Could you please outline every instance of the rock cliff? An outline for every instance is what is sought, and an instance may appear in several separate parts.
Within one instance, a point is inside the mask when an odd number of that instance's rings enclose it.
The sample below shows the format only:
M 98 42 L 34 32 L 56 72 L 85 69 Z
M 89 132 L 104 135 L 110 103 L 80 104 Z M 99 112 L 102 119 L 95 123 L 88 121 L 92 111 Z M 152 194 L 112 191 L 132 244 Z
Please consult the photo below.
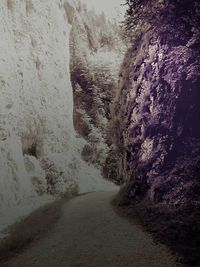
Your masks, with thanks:
M 70 62 L 69 39 L 71 27 L 69 23 L 72 6 L 61 0 L 50 1 L 46 0 L 3 0 L 0 4 L 0 31 L 1 35 L 0 46 L 0 88 L 1 92 L 0 107 L 0 206 L 1 228 L 18 217 L 25 214 L 43 203 L 50 200 L 50 196 L 66 193 L 85 192 L 111 186 L 103 181 L 99 171 L 84 163 L 80 155 L 82 140 L 76 138 L 73 123 L 73 93 L 71 83 L 69 66 Z
M 137 1 L 143 2 L 143 15 L 140 8 L 139 31 L 132 33 L 132 44 L 125 58 L 120 75 L 119 92 L 113 107 L 113 125 L 115 140 L 116 154 L 120 155 L 117 160 L 118 172 L 125 184 L 120 196 L 119 204 L 128 205 L 135 203 L 143 203 L 147 212 L 146 223 L 152 214 L 151 224 L 155 223 L 166 226 L 160 227 L 160 235 L 166 234 L 170 239 L 170 244 L 174 246 L 177 244 L 182 253 L 194 259 L 198 257 L 194 252 L 191 248 L 199 246 L 196 237 L 199 233 L 199 215 L 200 171 L 199 167 L 200 159 L 200 108 L 199 104 L 200 96 L 199 86 L 200 82 L 200 70 L 199 11 L 198 2 L 192 3 L 188 1 Z M 149 9 L 151 4 L 151 12 L 158 12 L 155 18 L 150 17 L 153 13 L 148 13 Z M 129 21 L 133 22 L 135 17 L 129 17 Z M 182 248 L 186 243 L 191 244 Z M 179 231 L 183 232 L 178 236 Z

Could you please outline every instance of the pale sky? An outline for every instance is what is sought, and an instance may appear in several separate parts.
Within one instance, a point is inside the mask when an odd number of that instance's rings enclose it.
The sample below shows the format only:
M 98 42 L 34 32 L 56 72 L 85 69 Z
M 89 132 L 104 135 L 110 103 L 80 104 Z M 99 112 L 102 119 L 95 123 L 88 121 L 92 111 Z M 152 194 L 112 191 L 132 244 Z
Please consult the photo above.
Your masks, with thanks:
M 83 2 L 87 4 L 88 6 L 88 7 L 92 8 L 94 7 L 97 12 L 101 12 L 104 11 L 107 16 L 117 18 L 122 19 L 123 15 L 125 11 L 126 7 L 121 7 L 120 4 L 124 4 L 125 2 L 125 0 L 80 0 Z

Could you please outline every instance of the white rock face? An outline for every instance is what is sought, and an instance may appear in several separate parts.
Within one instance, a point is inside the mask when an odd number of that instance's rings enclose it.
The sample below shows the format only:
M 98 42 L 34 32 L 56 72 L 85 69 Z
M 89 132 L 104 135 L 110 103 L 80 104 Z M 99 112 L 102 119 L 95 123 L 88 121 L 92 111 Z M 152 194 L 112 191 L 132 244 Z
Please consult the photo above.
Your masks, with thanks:
M 0 100 L 0 219 L 0 229 L 20 216 L 26 214 L 43 203 L 52 199 L 45 195 L 49 188 L 49 184 L 53 193 L 65 192 L 69 190 L 91 191 L 99 188 L 100 182 L 89 178 L 89 182 L 83 186 L 85 177 L 78 177 L 84 164 L 83 170 L 87 169 L 75 148 L 75 137 L 73 125 L 73 97 L 70 79 L 69 62 L 69 38 L 70 28 L 62 0 L 0 0 L 0 91 L 1 95 Z M 106 188 L 105 182 L 102 182 L 104 188 Z

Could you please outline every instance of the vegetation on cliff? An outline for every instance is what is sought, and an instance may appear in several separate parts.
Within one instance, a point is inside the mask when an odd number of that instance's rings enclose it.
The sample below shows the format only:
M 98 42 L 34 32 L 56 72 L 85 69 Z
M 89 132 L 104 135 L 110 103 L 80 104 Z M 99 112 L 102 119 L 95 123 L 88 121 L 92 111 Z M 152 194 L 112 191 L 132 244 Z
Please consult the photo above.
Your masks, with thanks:
M 121 30 L 116 21 L 107 19 L 104 13 L 96 14 L 94 10 L 90 10 L 83 4 L 77 2 L 75 8 L 74 16 L 72 21 L 71 42 L 70 50 L 71 54 L 71 75 L 74 97 L 74 123 L 75 129 L 79 135 L 84 137 L 85 141 L 85 145 L 82 151 L 82 156 L 86 161 L 91 163 L 102 169 L 110 151 L 110 144 L 107 135 L 107 128 L 110 122 L 111 116 L 111 112 L 110 107 L 117 89 L 118 74 L 123 60 L 125 46 L 121 36 Z M 114 180 L 110 175 L 105 175 L 108 176 Z

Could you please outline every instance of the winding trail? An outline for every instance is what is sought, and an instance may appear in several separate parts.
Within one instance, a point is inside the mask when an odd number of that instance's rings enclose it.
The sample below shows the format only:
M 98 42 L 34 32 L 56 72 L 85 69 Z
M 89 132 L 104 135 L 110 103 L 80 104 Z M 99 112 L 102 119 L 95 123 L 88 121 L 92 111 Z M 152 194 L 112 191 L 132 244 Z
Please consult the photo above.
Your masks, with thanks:
M 63 214 L 51 233 L 43 239 L 37 242 L 21 254 L 3 266 L 9 267 L 81 267 L 137 267 L 144 266 L 151 267 L 168 267 L 179 266 L 174 259 L 169 253 L 165 247 L 153 243 L 152 238 L 138 227 L 131 224 L 125 219 L 118 216 L 112 208 L 110 202 L 115 193 L 99 192 L 80 196 L 69 201 L 63 207 Z

